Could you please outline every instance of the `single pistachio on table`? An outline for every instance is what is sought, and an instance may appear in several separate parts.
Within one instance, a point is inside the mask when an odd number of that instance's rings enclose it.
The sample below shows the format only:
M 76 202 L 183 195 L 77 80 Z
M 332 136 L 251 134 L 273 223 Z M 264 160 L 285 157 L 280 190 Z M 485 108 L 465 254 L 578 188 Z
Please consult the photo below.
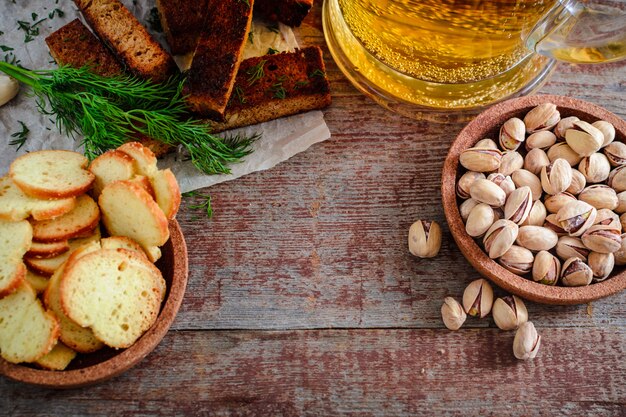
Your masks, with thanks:
M 484 279 L 478 279 L 471 282 L 464 291 L 463 296 L 463 306 L 466 313 L 471 316 L 482 318 L 488 315 L 491 310 L 493 303 L 493 290 L 489 283 Z
M 501 126 L 499 134 L 499 143 L 502 149 L 507 150 L 517 150 L 521 144 L 525 139 L 525 132 L 526 128 L 523 121 L 515 117 L 508 120 Z
M 514 190 L 509 196 L 506 201 L 504 209 L 504 218 L 513 222 L 519 225 L 527 219 L 532 209 L 533 203 L 531 189 L 527 186 L 523 186 Z
M 566 160 L 559 158 L 548 165 L 541 168 L 541 182 L 543 190 L 548 194 L 553 195 L 563 192 L 570 186 L 572 179 L 572 168 Z
M 443 321 L 446 327 L 451 330 L 458 330 L 462 326 L 466 319 L 466 314 L 461 304 L 452 297 L 446 297 L 441 307 L 441 313 Z
M 505 176 L 499 173 L 491 173 L 486 179 L 494 183 L 500 187 L 504 192 L 507 197 L 516 188 L 510 176 Z
M 519 228 L 517 224 L 509 220 L 501 219 L 493 223 L 493 224 L 485 234 L 483 240 L 485 250 L 490 258 L 495 259 L 501 257 L 514 244 L 517 237 Z
M 607 181 L 607 185 L 614 189 L 618 193 L 626 191 L 626 165 L 613 169 L 610 173 Z
M 564 192 L 554 195 L 547 195 L 544 201 L 544 204 L 548 212 L 553 214 L 557 213 L 561 208 L 570 203 L 577 201 L 576 197 L 566 192 Z
M 561 119 L 554 128 L 554 133 L 558 140 L 565 140 L 565 132 L 573 127 L 575 122 L 581 120 L 575 116 L 570 116 Z
M 626 191 L 624 191 L 617 194 L 618 201 L 618 205 L 614 210 L 617 214 L 621 214 L 626 213 Z
M 604 135 L 599 129 L 584 121 L 580 120 L 573 123 L 573 126 L 565 132 L 565 138 L 568 145 L 580 156 L 589 156 L 598 151 L 602 147 L 604 140 Z
M 562 228 L 571 236 L 581 236 L 594 222 L 598 211 L 592 206 L 582 201 L 574 201 L 569 203 L 568 203 L 559 210 L 557 214 L 557 220 Z
M 609 162 L 611 166 L 616 167 L 626 165 L 626 144 L 619 142 L 613 142 L 608 145 L 604 147 L 603 151 Z
M 581 237 L 583 244 L 592 251 L 602 253 L 613 253 L 620 249 L 621 245 L 621 231 L 610 226 L 596 225 L 589 228 Z
M 585 188 L 586 184 L 586 179 L 584 175 L 580 171 L 576 169 L 572 169 L 572 181 L 566 192 L 576 196 Z
M 542 188 L 540 179 L 536 175 L 529 171 L 524 169 L 519 169 L 512 174 L 511 177 L 513 181 L 517 188 L 520 188 L 524 186 L 528 186 L 531 189 L 533 201 L 541 198 L 542 194 Z
M 541 200 L 537 200 L 533 202 L 532 207 L 530 213 L 526 219 L 520 224 L 521 226 L 530 225 L 539 226 L 543 226 L 545 222 L 547 214 L 547 210 Z
M 561 266 L 559 259 L 547 251 L 539 251 L 535 257 L 532 270 L 532 277 L 534 281 L 547 285 L 556 285 L 560 276 Z
M 459 207 L 459 211 L 462 218 L 464 222 L 467 222 L 467 220 L 471 211 L 476 205 L 480 204 L 479 202 L 471 198 L 467 198 L 469 199 L 463 201 Z
M 560 237 L 561 236 L 565 236 L 569 234 L 563 229 L 558 221 L 557 216 L 557 215 L 553 213 L 546 216 L 545 222 L 544 222 L 543 226 L 552 230 Z
M 439 225 L 436 221 L 418 220 L 409 228 L 408 243 L 410 253 L 421 258 L 431 258 L 437 255 L 441 246 L 441 229 Z
M 477 179 L 472 185 L 470 189 L 470 197 L 478 201 L 487 204 L 494 208 L 503 206 L 506 200 L 506 195 L 505 191 L 493 182 L 486 179 Z
M 552 161 L 561 158 L 566 160 L 573 167 L 577 165 L 581 161 L 582 157 L 575 152 L 567 143 L 563 142 L 559 142 L 554 145 L 548 149 L 547 154 L 548 158 Z
M 588 183 L 597 183 L 605 181 L 609 176 L 611 169 L 610 163 L 605 155 L 600 153 L 595 153 L 588 157 L 584 157 L 579 164 L 578 169 L 583 175 Z
M 593 273 L 590 267 L 583 261 L 577 258 L 570 258 L 564 262 L 562 268 L 561 281 L 564 286 L 572 287 L 589 285 L 592 281 L 593 277 Z
M 457 196 L 463 199 L 467 199 L 471 197 L 469 191 L 473 183 L 478 179 L 485 179 L 486 177 L 484 173 L 477 172 L 471 171 L 467 171 L 461 176 L 457 182 L 456 190 Z
M 463 167 L 470 171 L 481 172 L 491 172 L 497 170 L 500 165 L 502 157 L 502 153 L 499 149 L 483 148 L 477 148 L 476 147 L 467 149 L 460 154 L 459 161 Z
M 622 227 L 619 216 L 613 211 L 609 209 L 603 208 L 605 209 L 599 209 L 597 212 L 596 218 L 593 225 L 597 225 L 610 226 L 615 229 L 622 231 Z
M 478 203 L 470 212 L 466 224 L 466 232 L 473 237 L 481 237 L 491 226 L 494 222 L 494 210 L 489 205 L 482 203 Z
M 580 238 L 573 237 L 567 236 L 561 236 L 556 246 L 556 251 L 557 255 L 561 260 L 565 261 L 571 258 L 576 258 L 580 259 L 585 262 L 586 262 L 589 255 L 591 251 L 586 247 Z
M 521 299 L 513 295 L 496 298 L 491 312 L 495 323 L 500 330 L 513 330 L 519 327 L 523 323 L 527 322 L 528 318 L 528 313 L 525 305 Z
M 546 153 L 542 149 L 538 148 L 534 148 L 529 151 L 524 159 L 524 164 L 523 168 L 531 172 L 536 175 L 540 174 L 543 167 L 550 165 L 550 161 Z
M 531 271 L 534 261 L 534 256 L 531 251 L 523 247 L 515 245 L 512 245 L 508 251 L 498 259 L 499 263 L 506 269 L 515 274 L 520 275 L 525 275 Z
M 613 252 L 614 257 L 614 261 L 616 265 L 626 265 L 626 233 L 625 233 L 621 235 L 622 241 L 622 243 L 619 250 L 614 253 Z
M 605 209 L 613 210 L 618 206 L 619 202 L 616 192 L 611 188 L 602 184 L 596 184 L 587 187 L 578 195 L 578 199 L 587 203 L 593 206 L 598 210 Z
M 510 176 L 514 172 L 522 168 L 524 163 L 524 159 L 520 153 L 516 151 L 508 151 L 503 153 L 500 166 L 497 171 L 497 172 L 502 174 L 506 176 Z
M 544 151 L 549 148 L 556 143 L 557 138 L 555 134 L 549 131 L 540 131 L 532 134 L 526 139 L 525 144 L 526 151 L 530 151 L 536 148 L 544 150 Z
M 514 356 L 518 359 L 523 360 L 533 359 L 537 356 L 541 342 L 541 337 L 537 332 L 532 322 L 528 321 L 521 324 L 518 329 L 514 338 L 513 349 Z
M 477 142 L 474 146 L 474 148 L 499 149 L 498 146 L 494 140 L 487 138 L 486 138 Z
M 610 122 L 602 120 L 598 120 L 591 125 L 596 128 L 602 132 L 604 138 L 603 147 L 604 147 L 610 144 L 614 141 L 616 133 L 615 128 Z
M 539 226 L 523 226 L 519 228 L 516 244 L 532 251 L 550 250 L 556 246 L 559 239 L 556 233 L 550 229 Z
M 606 253 L 591 252 L 588 258 L 588 264 L 593 274 L 593 282 L 601 282 L 607 278 L 613 270 L 615 262 L 615 258 L 613 253 Z
M 523 121 L 525 125 L 527 133 L 531 134 L 538 131 L 552 129 L 560 120 L 560 114 L 555 104 L 549 103 L 543 103 L 530 110 L 525 116 Z

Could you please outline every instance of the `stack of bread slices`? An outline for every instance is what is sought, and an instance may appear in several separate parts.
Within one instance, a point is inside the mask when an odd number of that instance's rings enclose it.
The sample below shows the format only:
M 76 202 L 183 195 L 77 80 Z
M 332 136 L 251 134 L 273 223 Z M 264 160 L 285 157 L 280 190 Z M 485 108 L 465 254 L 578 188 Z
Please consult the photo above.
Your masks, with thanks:
M 0 357 L 12 363 L 34 363 L 46 369 L 64 370 L 78 353 L 90 353 L 107 346 L 117 349 L 130 347 L 156 322 L 166 291 L 166 284 L 159 270 L 153 263 L 161 257 L 160 247 L 169 239 L 168 221 L 176 216 L 180 202 L 180 191 L 176 179 L 170 170 L 158 170 L 154 153 L 137 142 L 129 142 L 114 150 L 104 153 L 89 164 L 84 156 L 71 151 L 49 150 L 28 153 L 18 158 L 11 164 L 8 176 L 0 178 Z

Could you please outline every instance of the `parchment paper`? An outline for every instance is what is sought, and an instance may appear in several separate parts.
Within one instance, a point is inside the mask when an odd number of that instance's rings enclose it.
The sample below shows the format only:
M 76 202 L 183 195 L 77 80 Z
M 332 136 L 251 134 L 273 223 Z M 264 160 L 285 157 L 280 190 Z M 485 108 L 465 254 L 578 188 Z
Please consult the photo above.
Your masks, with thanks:
M 170 167 L 178 178 L 182 193 L 237 178 L 252 172 L 268 169 L 317 143 L 330 138 L 330 133 L 320 110 L 305 113 L 231 131 L 224 134 L 242 132 L 248 135 L 259 133 L 263 136 L 254 144 L 254 152 L 241 163 L 231 165 L 232 175 L 205 175 L 195 169 L 189 161 L 181 161 L 180 154 L 171 154 L 158 163 L 160 167 Z M 11 61 L 15 57 L 23 67 L 33 69 L 44 69 L 56 67 L 44 41 L 46 36 L 80 15 L 72 0 L 37 0 L 0 0 L 0 49 L 13 48 L 13 50 L 0 51 L 0 59 Z M 37 110 L 34 99 L 28 95 L 28 88 L 22 87 L 19 96 L 0 108 L 0 175 L 6 175 L 11 162 L 18 156 L 28 151 L 44 149 L 72 149 L 80 151 L 79 145 L 82 138 L 73 139 L 60 133 L 49 116 L 42 115 Z M 246 44 L 245 58 L 264 54 L 271 47 L 280 51 L 293 50 L 298 44 L 290 27 L 279 24 L 279 33 L 268 29 L 266 22 L 254 19 L 252 41 Z M 153 30 L 150 24 L 150 12 L 155 6 L 155 0 L 121 0 L 162 44 L 167 45 L 163 35 Z M 32 41 L 25 43 L 25 32 L 18 29 L 18 20 L 31 24 L 43 18 L 47 18 L 38 25 L 39 33 Z M 8 144 L 14 139 L 11 135 L 22 129 L 18 121 L 22 121 L 30 131 L 26 143 L 17 153 L 16 146 Z M 183 69 L 188 63 L 188 57 L 176 57 L 177 62 Z M 57 11 L 51 19 L 48 15 L 56 9 L 62 10 L 63 17 Z

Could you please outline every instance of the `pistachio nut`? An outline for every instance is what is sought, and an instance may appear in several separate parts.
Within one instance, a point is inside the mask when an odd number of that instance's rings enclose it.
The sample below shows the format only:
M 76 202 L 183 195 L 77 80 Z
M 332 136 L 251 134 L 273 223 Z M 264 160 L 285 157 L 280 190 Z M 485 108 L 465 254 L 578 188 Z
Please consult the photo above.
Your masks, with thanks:
M 609 162 L 611 166 L 615 167 L 619 166 L 626 165 L 626 145 L 622 142 L 616 141 L 618 142 L 613 142 L 608 145 L 604 147 L 603 151 Z
M 507 252 L 499 258 L 499 263 L 505 268 L 511 272 L 518 275 L 524 275 L 530 272 L 532 268 L 534 260 L 534 257 L 531 251 L 523 247 L 515 245 L 512 245 Z
M 572 168 L 566 160 L 559 158 L 548 165 L 541 168 L 541 181 L 543 190 L 550 195 L 554 195 L 565 191 L 570 186 L 572 179 Z
M 527 133 L 531 134 L 537 131 L 548 130 L 555 126 L 560 120 L 560 114 L 555 104 L 549 103 L 543 103 L 530 110 L 525 116 L 523 121 L 525 125 Z
M 556 247 L 556 251 L 557 255 L 560 259 L 564 261 L 571 258 L 578 258 L 586 262 L 589 255 L 591 251 L 585 246 L 580 238 L 573 237 L 567 236 L 560 237 Z
M 480 204 L 479 202 L 471 198 L 468 199 L 464 201 L 463 202 L 459 207 L 459 211 L 462 218 L 464 222 L 467 222 L 467 220 L 471 211 L 476 205 Z
M 573 167 L 577 165 L 581 161 L 582 157 L 575 152 L 567 143 L 563 142 L 559 142 L 554 145 L 548 149 L 547 154 L 548 158 L 552 161 L 560 158 L 566 160 Z
M 486 177 L 483 173 L 471 171 L 467 171 L 461 176 L 457 182 L 456 190 L 457 196 L 463 199 L 467 199 L 470 198 L 469 190 L 474 182 L 478 179 L 485 179 Z
M 463 298 L 463 306 L 466 313 L 471 316 L 482 318 L 488 315 L 491 310 L 493 303 L 493 290 L 490 284 L 486 280 L 481 278 L 471 282 L 464 291 Z
M 526 128 L 523 121 L 518 118 L 512 118 L 508 120 L 501 126 L 499 134 L 499 143 L 502 149 L 507 150 L 516 150 L 525 139 L 525 132 Z
M 492 314 L 495 324 L 502 330 L 513 330 L 519 327 L 523 323 L 527 322 L 528 318 L 528 313 L 525 305 L 521 299 L 513 295 L 496 298 L 492 310 Z
M 506 176 L 510 176 L 514 172 L 522 168 L 523 167 L 524 159 L 520 153 L 516 151 L 509 151 L 503 153 L 500 166 L 497 172 L 502 174 Z
M 574 122 L 581 120 L 575 116 L 566 117 L 561 119 L 557 124 L 554 129 L 554 133 L 558 140 L 565 140 L 565 132 L 569 129 L 573 127 Z
M 573 201 L 568 203 L 559 210 L 557 214 L 557 220 L 563 229 L 571 236 L 581 236 L 594 222 L 598 211 L 592 206 L 582 201 Z
M 504 212 L 502 207 L 496 207 L 498 208 L 493 208 L 494 214 L 494 221 L 496 221 L 504 218 Z
M 585 188 L 586 184 L 586 178 L 581 172 L 576 169 L 572 169 L 572 181 L 570 185 L 566 191 L 567 192 L 573 195 L 577 195 Z
M 596 218 L 593 225 L 597 225 L 610 226 L 611 228 L 619 230 L 621 233 L 622 227 L 619 216 L 613 211 L 608 209 L 601 209 L 597 211 Z
M 614 257 L 614 261 L 616 265 L 626 265 L 626 233 L 621 235 L 622 241 L 622 243 L 619 250 L 613 253 Z
M 583 175 L 588 183 L 598 183 L 604 181 L 608 178 L 611 168 L 610 164 L 606 156 L 600 153 L 595 153 L 590 156 L 583 158 L 579 164 L 578 169 Z
M 513 181 L 517 188 L 527 186 L 531 189 L 533 201 L 541 198 L 542 192 L 543 191 L 539 177 L 531 172 L 524 169 L 519 169 L 512 174 L 511 177 Z
M 528 321 L 521 324 L 518 329 L 514 338 L 513 349 L 514 356 L 518 359 L 523 360 L 534 359 L 536 356 L 540 347 L 541 341 L 541 337 L 537 332 L 532 322 Z
M 462 326 L 466 319 L 466 314 L 461 304 L 452 297 L 446 297 L 441 307 L 441 313 L 443 321 L 446 327 L 451 330 L 458 330 Z
M 422 220 L 417 220 L 409 229 L 408 239 L 409 251 L 415 256 L 422 258 L 431 258 L 437 255 L 441 246 L 441 229 L 439 225 L 436 221 Z
M 493 182 L 486 179 L 477 179 L 472 185 L 470 189 L 470 194 L 471 198 L 494 207 L 499 207 L 503 206 L 506 200 L 506 195 L 505 191 Z
M 621 214 L 619 218 L 622 226 L 622 230 L 626 231 L 626 214 Z
M 625 166 L 621 166 L 614 169 L 610 172 L 608 179 L 607 184 L 617 192 L 619 193 L 625 191 L 626 191 L 626 164 Z
M 480 237 L 490 228 L 494 221 L 494 211 L 488 204 L 480 203 L 471 210 L 466 223 L 466 232 L 473 237 Z
M 568 234 L 561 226 L 557 219 L 557 215 L 553 213 L 546 216 L 545 222 L 544 222 L 543 226 L 552 230 L 560 237 L 561 236 L 569 235 Z
M 519 226 L 510 220 L 502 219 L 493 223 L 493 224 L 485 234 L 483 240 L 484 248 L 490 258 L 495 259 L 501 257 L 514 244 L 518 234 Z
M 616 192 L 612 188 L 602 184 L 596 184 L 587 187 L 578 195 L 578 199 L 587 203 L 593 206 L 598 210 L 605 209 L 613 210 L 618 206 L 619 202 Z
M 591 125 L 601 131 L 603 135 L 604 141 L 602 146 L 604 147 L 608 145 L 614 141 L 616 133 L 615 128 L 609 121 L 600 120 L 593 123 Z
M 589 228 L 581 237 L 583 244 L 592 251 L 603 253 L 613 253 L 619 250 L 621 246 L 621 231 L 610 226 L 596 225 Z
M 510 176 L 505 176 L 499 173 L 492 173 L 486 178 L 490 181 L 494 183 L 500 187 L 504 192 L 507 197 L 516 188 Z
M 564 262 L 562 268 L 561 281 L 564 286 L 572 287 L 577 286 L 585 286 L 590 284 L 593 278 L 593 273 L 590 267 L 583 261 L 577 258 L 570 258 Z
M 602 146 L 604 142 L 604 136 L 601 131 L 590 124 L 580 120 L 573 123 L 573 126 L 565 132 L 565 138 L 568 145 L 580 156 L 589 156 L 598 151 Z
M 557 234 L 550 229 L 539 226 L 523 226 L 519 228 L 516 243 L 521 246 L 533 251 L 549 250 L 556 246 L 559 239 Z
M 605 280 L 609 276 L 613 269 L 615 264 L 615 258 L 613 253 L 609 253 L 607 254 L 595 252 L 591 252 L 588 258 L 588 264 L 593 274 L 593 281 L 598 282 Z
M 544 150 L 549 148 L 556 143 L 557 138 L 555 134 L 549 131 L 540 131 L 532 134 L 526 139 L 525 143 L 525 147 L 527 151 L 537 148 Z
M 532 275 L 533 280 L 540 283 L 548 285 L 556 285 L 560 276 L 561 266 L 559 259 L 547 251 L 540 251 L 536 256 L 533 264 Z
M 481 140 L 474 145 L 474 148 L 480 148 L 495 149 L 499 149 L 498 146 L 494 140 L 487 138 Z
M 544 203 L 546 208 L 549 213 L 556 213 L 564 206 L 569 203 L 578 200 L 574 196 L 566 192 L 565 192 L 554 195 L 549 195 L 545 197 Z
M 538 148 L 534 148 L 529 151 L 524 159 L 524 164 L 523 168 L 531 172 L 536 175 L 539 175 L 543 167 L 550 165 L 550 161 L 546 153 L 542 149 Z
M 533 205 L 531 189 L 527 186 L 523 186 L 516 189 L 508 196 L 504 209 L 504 218 L 512 221 L 517 224 L 521 224 L 526 220 L 530 213 Z
M 467 149 L 460 154 L 459 161 L 463 167 L 470 171 L 483 172 L 489 172 L 497 170 L 500 165 L 502 157 L 501 151 L 497 149 L 483 148 L 477 148 L 476 147 Z
M 524 222 L 519 225 L 523 226 L 528 225 L 543 226 L 547 215 L 547 212 L 544 204 L 539 200 L 533 201 L 533 204 L 530 213 Z
M 616 213 L 621 214 L 626 213 L 626 191 L 624 191 L 617 194 L 618 201 L 618 205 L 614 210 Z

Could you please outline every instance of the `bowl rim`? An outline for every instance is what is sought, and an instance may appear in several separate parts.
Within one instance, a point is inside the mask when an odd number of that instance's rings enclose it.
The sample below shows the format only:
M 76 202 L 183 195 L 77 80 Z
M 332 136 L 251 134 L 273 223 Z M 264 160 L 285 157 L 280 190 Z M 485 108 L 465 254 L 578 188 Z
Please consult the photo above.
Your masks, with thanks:
M 489 257 L 465 231 L 465 226 L 457 205 L 456 184 L 460 153 L 466 148 L 465 143 L 469 141 L 475 143 L 510 117 L 518 117 L 537 105 L 548 102 L 555 103 L 561 113 L 582 113 L 594 118 L 611 122 L 616 127 L 616 134 L 624 140 L 626 136 L 626 122 L 616 115 L 597 105 L 583 100 L 557 95 L 537 95 L 512 99 L 496 105 L 486 110 L 465 126 L 451 144 L 443 166 L 441 180 L 441 193 L 445 217 L 452 235 L 463 255 L 480 274 L 508 292 L 539 303 L 567 305 L 586 303 L 618 293 L 626 288 L 626 271 L 622 271 L 609 279 L 583 287 L 569 287 L 551 286 L 538 283 L 510 272 Z
M 188 260 L 186 244 L 180 226 L 176 220 L 172 218 L 169 222 L 171 248 L 177 248 L 176 252 L 172 258 L 172 282 L 168 295 L 155 323 L 135 344 L 116 355 L 102 362 L 83 368 L 64 371 L 54 371 L 31 368 L 18 364 L 9 363 L 0 357 L 0 374 L 16 381 L 44 387 L 65 389 L 82 387 L 99 383 L 117 376 L 136 365 L 155 349 L 166 334 L 174 321 L 183 300 L 188 280 Z

